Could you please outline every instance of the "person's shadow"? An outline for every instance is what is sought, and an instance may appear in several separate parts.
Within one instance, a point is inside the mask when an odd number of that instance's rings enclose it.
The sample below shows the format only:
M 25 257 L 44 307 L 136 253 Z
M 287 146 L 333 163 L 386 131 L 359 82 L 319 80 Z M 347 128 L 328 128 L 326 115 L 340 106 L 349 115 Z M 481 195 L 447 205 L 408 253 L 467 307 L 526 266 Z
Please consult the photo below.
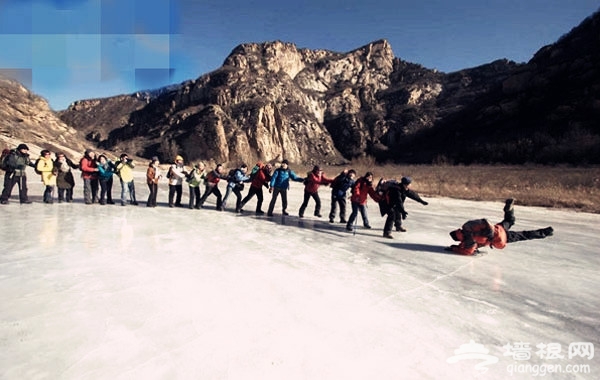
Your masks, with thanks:
M 466 257 L 471 257 L 478 256 L 485 253 L 484 252 L 480 252 L 470 256 L 466 255 L 462 255 L 458 253 L 451 251 L 447 251 L 444 246 L 416 243 L 387 242 L 382 243 L 389 246 L 392 248 L 401 249 L 409 251 L 413 251 L 430 252 L 440 254 L 459 256 Z

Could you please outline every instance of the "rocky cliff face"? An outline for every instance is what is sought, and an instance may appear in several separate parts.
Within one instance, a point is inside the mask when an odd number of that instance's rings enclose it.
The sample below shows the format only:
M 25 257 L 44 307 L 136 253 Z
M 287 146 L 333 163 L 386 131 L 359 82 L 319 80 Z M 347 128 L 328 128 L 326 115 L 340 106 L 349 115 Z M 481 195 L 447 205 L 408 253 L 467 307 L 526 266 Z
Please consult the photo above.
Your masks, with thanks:
M 555 44 L 541 49 L 528 64 L 519 64 L 504 60 L 448 74 L 441 73 L 395 58 L 388 41 L 380 40 L 346 53 L 296 48 L 294 44 L 277 41 L 259 44 L 244 44 L 235 48 L 218 70 L 159 92 L 77 102 L 59 115 L 62 120 L 82 131 L 102 148 L 125 151 L 147 157 L 157 154 L 169 162 L 175 154 L 183 154 L 187 160 L 212 160 L 222 162 L 287 159 L 304 163 L 338 163 L 358 156 L 371 155 L 381 160 L 464 162 L 569 162 L 573 157 L 588 162 L 598 162 L 600 141 L 598 88 L 600 81 L 598 14 L 595 14 Z
M 0 77 L 0 139 L 1 149 L 8 148 L 14 148 L 23 141 L 29 146 L 31 157 L 37 157 L 42 149 L 48 149 L 54 152 L 61 151 L 72 157 L 77 157 L 84 151 L 86 144 L 84 137 L 76 130 L 63 122 L 50 108 L 47 102 L 42 98 L 32 93 L 16 81 Z

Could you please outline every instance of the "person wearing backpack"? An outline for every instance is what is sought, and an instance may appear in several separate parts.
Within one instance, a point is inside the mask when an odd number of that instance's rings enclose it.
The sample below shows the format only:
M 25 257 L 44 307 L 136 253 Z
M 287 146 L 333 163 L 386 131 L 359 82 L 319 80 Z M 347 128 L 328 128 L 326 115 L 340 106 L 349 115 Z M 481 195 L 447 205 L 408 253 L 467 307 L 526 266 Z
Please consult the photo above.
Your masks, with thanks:
M 246 175 L 248 170 L 248 166 L 244 163 L 238 168 L 231 170 L 227 178 L 227 186 L 225 195 L 223 199 L 222 207 L 225 209 L 226 205 L 229 195 L 233 192 L 236 197 L 236 213 L 240 208 L 242 197 L 241 191 L 244 189 L 244 183 L 250 181 L 250 177 Z
M 28 153 L 29 149 L 26 144 L 23 143 L 18 145 L 16 149 L 12 150 L 4 159 L 3 166 L 5 169 L 5 175 L 4 188 L 0 197 L 0 204 L 7 204 L 15 184 L 17 184 L 19 188 L 19 198 L 21 204 L 30 204 L 31 202 L 28 197 L 26 170 L 27 166 L 35 167 L 31 161 Z
M 201 196 L 200 185 L 205 181 L 207 174 L 205 170 L 205 164 L 202 162 L 198 162 L 194 167 L 185 180 L 188 182 L 189 190 L 189 209 L 200 209 L 200 202 Z
M 393 180 L 381 180 L 377 186 L 377 190 L 381 196 L 379 204 L 381 216 L 387 215 L 386 221 L 384 226 L 383 237 L 389 238 L 393 238 L 391 232 L 394 225 L 397 231 L 404 232 L 408 231 L 402 225 L 402 220 L 406 219 L 408 214 L 403 206 L 407 197 L 426 206 L 428 203 L 421 198 L 418 193 L 409 188 L 412 182 L 412 178 L 406 176 L 401 178 L 400 182 Z
M 205 182 L 206 184 L 204 193 L 200 200 L 200 207 L 202 208 L 205 202 L 209 195 L 213 194 L 217 197 L 216 204 L 216 211 L 223 211 L 222 202 L 222 194 L 218 188 L 218 184 L 221 179 L 227 180 L 227 176 L 223 176 L 223 165 L 218 163 L 214 170 L 213 170 L 207 174 Z
M 56 153 L 56 158 L 54 162 L 54 165 L 57 170 L 58 203 L 62 203 L 64 201 L 69 202 L 73 202 L 73 190 L 75 183 L 73 174 L 71 169 L 77 169 L 79 168 L 73 161 L 66 157 L 64 153 Z
M 84 183 L 83 190 L 83 195 L 85 204 L 89 205 L 97 201 L 99 183 L 98 180 L 98 170 L 96 162 L 96 153 L 90 149 L 86 149 L 80 161 L 80 169 L 82 173 L 81 175 Z
M 54 162 L 51 157 L 51 152 L 48 150 L 42 150 L 40 157 L 36 160 L 35 165 L 35 169 L 36 173 L 40 175 L 42 181 L 45 186 L 45 190 L 43 194 L 43 202 L 49 204 L 53 204 L 53 196 L 57 181 L 57 172 L 54 166 Z
M 126 206 L 126 194 L 129 193 L 130 204 L 137 206 L 138 204 L 136 198 L 134 181 L 133 170 L 135 165 L 132 159 L 130 159 L 126 153 L 120 155 L 120 160 L 116 164 L 116 172 L 119 176 L 121 185 L 121 206 Z
M 267 164 L 261 167 L 260 167 L 250 176 L 251 180 L 250 188 L 247 195 L 242 201 L 239 208 L 235 212 L 243 212 L 243 208 L 246 203 L 255 195 L 257 196 L 257 202 L 255 212 L 256 215 L 263 215 L 264 213 L 262 210 L 263 197 L 263 193 L 262 186 L 269 188 L 269 184 L 271 179 L 272 164 Z
M 177 155 L 175 159 L 175 163 L 170 166 L 167 173 L 167 177 L 169 181 L 169 185 L 168 202 L 169 207 L 182 207 L 181 201 L 182 197 L 183 181 L 189 173 L 185 170 L 183 156 Z
M 289 188 L 289 180 L 291 179 L 296 182 L 303 182 L 305 178 L 298 177 L 295 172 L 290 169 L 288 160 L 284 159 L 281 163 L 280 167 L 275 170 L 271 178 L 269 191 L 272 195 L 267 214 L 267 216 L 272 217 L 274 208 L 278 195 L 281 194 L 282 206 L 282 215 L 286 216 L 290 214 L 287 211 L 287 192 Z
M 335 177 L 331 185 L 332 190 L 331 195 L 331 210 L 329 214 L 329 222 L 333 224 L 336 213 L 336 209 L 339 204 L 339 209 L 340 223 L 348 223 L 345 218 L 346 212 L 346 204 L 347 192 L 354 184 L 354 179 L 356 175 L 356 171 L 352 169 L 349 170 L 345 170 Z

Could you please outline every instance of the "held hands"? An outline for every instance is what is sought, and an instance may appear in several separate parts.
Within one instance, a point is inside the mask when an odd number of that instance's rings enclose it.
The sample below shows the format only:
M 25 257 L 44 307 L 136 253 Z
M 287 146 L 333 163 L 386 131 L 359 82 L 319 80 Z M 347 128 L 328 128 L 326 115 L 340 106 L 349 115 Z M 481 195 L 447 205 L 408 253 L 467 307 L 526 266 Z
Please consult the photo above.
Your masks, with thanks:
M 273 188 L 271 186 L 269 189 L 269 193 L 272 193 L 273 192 Z
M 429 202 L 425 201 L 420 202 L 425 206 L 429 205 L 428 204 L 428 203 Z

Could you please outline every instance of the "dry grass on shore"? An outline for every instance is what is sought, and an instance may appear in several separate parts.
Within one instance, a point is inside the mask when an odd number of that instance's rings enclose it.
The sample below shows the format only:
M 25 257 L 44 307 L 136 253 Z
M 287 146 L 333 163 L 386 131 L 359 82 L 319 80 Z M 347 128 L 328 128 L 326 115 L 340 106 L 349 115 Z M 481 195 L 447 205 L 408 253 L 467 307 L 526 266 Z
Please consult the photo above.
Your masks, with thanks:
M 367 171 L 373 171 L 376 182 L 380 177 L 399 179 L 403 176 L 411 176 L 413 180 L 412 188 L 423 196 L 489 201 L 502 201 L 507 198 L 515 198 L 517 204 L 528 206 L 537 206 L 555 208 L 568 208 L 583 212 L 600 213 L 600 167 L 586 168 L 539 166 L 530 165 L 520 166 L 494 166 L 472 165 L 468 166 L 436 165 L 376 165 L 370 161 L 358 160 L 347 166 L 354 168 L 360 177 Z M 325 169 L 328 176 L 337 175 L 336 171 L 331 167 Z

